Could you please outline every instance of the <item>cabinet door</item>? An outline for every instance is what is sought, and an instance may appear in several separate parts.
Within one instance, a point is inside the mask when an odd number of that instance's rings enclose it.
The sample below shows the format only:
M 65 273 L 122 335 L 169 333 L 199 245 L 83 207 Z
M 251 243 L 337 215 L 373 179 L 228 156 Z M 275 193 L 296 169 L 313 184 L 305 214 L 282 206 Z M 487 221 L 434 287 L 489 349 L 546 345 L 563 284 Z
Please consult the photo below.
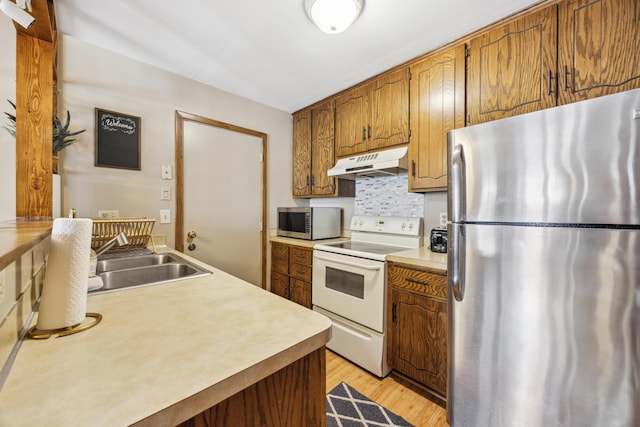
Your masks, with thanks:
M 370 124 L 367 129 L 368 142 L 367 149 L 372 150 L 409 142 L 409 71 L 407 67 L 377 78 L 372 84 L 371 109 L 371 115 Z
M 468 109 L 470 125 L 552 107 L 556 105 L 556 5 L 530 13 L 499 28 L 491 30 L 472 39 L 469 54 Z
M 445 302 L 409 292 L 394 289 L 392 291 L 392 307 L 393 307 L 390 361 L 392 368 L 425 385 L 444 396 L 446 392 L 447 364 L 446 340 L 447 334 L 447 315 Z
M 428 57 L 410 66 L 411 79 L 410 84 L 410 123 L 411 133 L 409 149 L 409 191 L 430 191 L 447 190 L 447 132 L 455 128 L 464 127 L 465 117 L 465 46 L 461 45 Z
M 355 88 L 341 95 L 336 98 L 335 123 L 335 141 L 336 157 L 342 157 L 349 156 L 358 153 L 365 152 L 367 148 L 367 133 L 369 124 L 370 108 L 369 101 L 371 85 L 367 84 Z
M 285 275 L 272 271 L 271 280 L 271 292 L 284 298 L 289 298 L 289 277 Z
M 311 299 L 311 283 L 296 279 L 292 278 L 290 280 L 290 300 L 294 302 L 309 308 L 312 306 Z
M 558 45 L 559 103 L 564 104 L 628 90 L 640 87 L 640 2 L 636 0 L 567 0 L 558 4 Z
M 327 176 L 327 170 L 334 166 L 334 162 L 335 158 L 334 153 L 335 148 L 334 133 L 334 110 L 332 101 L 327 101 L 311 109 L 311 145 L 312 195 L 316 196 L 321 195 L 332 195 L 335 191 L 335 178 Z
M 292 193 L 294 197 L 299 196 L 308 196 L 311 192 L 311 110 L 307 109 L 293 114 L 293 156 Z

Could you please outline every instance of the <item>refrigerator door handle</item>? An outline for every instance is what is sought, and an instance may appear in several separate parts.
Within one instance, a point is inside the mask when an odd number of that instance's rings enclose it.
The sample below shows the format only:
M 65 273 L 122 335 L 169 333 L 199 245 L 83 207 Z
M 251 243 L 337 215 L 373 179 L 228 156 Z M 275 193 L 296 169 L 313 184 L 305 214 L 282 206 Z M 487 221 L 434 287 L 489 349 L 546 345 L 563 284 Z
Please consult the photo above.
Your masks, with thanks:
M 453 223 L 451 226 L 452 235 L 450 240 L 452 253 L 450 258 L 451 264 L 451 286 L 455 300 L 459 302 L 463 300 L 465 287 L 465 247 L 466 245 L 464 231 L 464 225 Z
M 451 169 L 451 193 L 452 209 L 450 221 L 454 222 L 459 222 L 464 220 L 466 216 L 466 185 L 465 162 L 463 146 L 461 145 L 455 145 L 452 150 Z

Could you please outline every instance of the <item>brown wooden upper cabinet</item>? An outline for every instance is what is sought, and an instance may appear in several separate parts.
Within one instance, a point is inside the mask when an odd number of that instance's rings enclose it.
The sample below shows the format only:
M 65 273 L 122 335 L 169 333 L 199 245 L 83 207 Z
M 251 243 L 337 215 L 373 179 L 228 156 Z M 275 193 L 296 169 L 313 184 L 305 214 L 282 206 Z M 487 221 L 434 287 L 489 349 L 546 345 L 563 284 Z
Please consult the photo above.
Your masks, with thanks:
M 640 87 L 640 0 L 568 0 L 558 4 L 558 68 L 559 81 L 558 104 L 565 104 L 632 89 Z
M 417 62 L 410 64 L 410 124 L 409 165 L 409 191 L 442 191 L 447 189 L 447 131 L 465 126 L 465 45 L 459 45 L 429 56 Z
M 311 194 L 311 107 L 293 114 L 293 159 L 292 194 L 294 197 L 299 196 L 306 196 Z
M 400 144 L 407 143 L 409 138 L 409 71 L 407 67 L 382 75 L 374 80 L 358 86 L 336 97 L 335 127 L 336 131 L 336 157 L 343 157 Z
M 475 124 L 556 106 L 556 46 L 557 38 L 556 27 L 557 7 L 553 5 L 525 15 L 471 39 L 469 43 L 468 74 L 468 124 Z
M 341 179 L 336 179 L 327 175 L 327 170 L 334 166 L 335 159 L 334 122 L 334 100 L 327 100 L 293 114 L 293 157 L 292 196 L 300 198 L 334 196 L 354 197 L 355 191 L 355 183 Z

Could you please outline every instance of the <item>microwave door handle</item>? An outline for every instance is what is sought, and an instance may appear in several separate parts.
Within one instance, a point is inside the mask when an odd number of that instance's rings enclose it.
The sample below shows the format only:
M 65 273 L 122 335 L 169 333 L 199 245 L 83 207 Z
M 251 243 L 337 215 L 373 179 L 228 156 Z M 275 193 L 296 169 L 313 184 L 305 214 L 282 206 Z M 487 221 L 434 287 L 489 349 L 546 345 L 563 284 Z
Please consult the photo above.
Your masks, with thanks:
M 346 261 L 332 259 L 320 256 L 321 255 L 315 255 L 315 258 L 321 260 L 335 263 L 349 266 L 362 269 L 376 271 L 381 269 L 381 267 L 379 266 L 373 266 L 363 265 Z

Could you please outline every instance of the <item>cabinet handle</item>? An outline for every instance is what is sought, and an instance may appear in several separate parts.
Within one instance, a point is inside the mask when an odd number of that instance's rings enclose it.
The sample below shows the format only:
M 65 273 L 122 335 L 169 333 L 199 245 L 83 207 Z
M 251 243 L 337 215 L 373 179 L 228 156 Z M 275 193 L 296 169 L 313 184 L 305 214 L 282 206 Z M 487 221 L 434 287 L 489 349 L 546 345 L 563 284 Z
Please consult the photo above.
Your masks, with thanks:
M 311 177 L 311 186 L 312 188 L 315 184 L 315 180 L 313 174 Z
M 412 176 L 415 177 L 415 173 L 416 165 L 415 160 L 412 160 Z
M 368 135 L 367 139 L 371 139 L 371 125 L 368 125 L 368 131 L 367 135 Z
M 548 70 L 547 81 L 547 91 L 548 95 L 555 93 L 555 92 L 552 87 L 552 82 L 555 78 L 551 70 Z
M 410 278 L 406 278 L 405 280 L 410 283 L 417 284 L 425 286 L 428 286 L 428 283 L 423 281 L 421 281 L 414 279 Z
M 362 141 L 366 140 L 366 129 L 363 125 L 362 130 Z
M 397 319 L 396 313 L 397 309 L 397 305 L 398 304 L 394 303 L 392 305 L 392 323 L 396 323 L 396 317 Z
M 310 184 L 310 178 L 308 174 L 306 178 L 306 184 L 308 188 Z
M 564 73 L 563 79 L 564 85 L 563 83 L 564 89 L 566 92 L 568 89 L 568 76 L 570 72 L 567 65 L 564 65 L 563 69 Z

